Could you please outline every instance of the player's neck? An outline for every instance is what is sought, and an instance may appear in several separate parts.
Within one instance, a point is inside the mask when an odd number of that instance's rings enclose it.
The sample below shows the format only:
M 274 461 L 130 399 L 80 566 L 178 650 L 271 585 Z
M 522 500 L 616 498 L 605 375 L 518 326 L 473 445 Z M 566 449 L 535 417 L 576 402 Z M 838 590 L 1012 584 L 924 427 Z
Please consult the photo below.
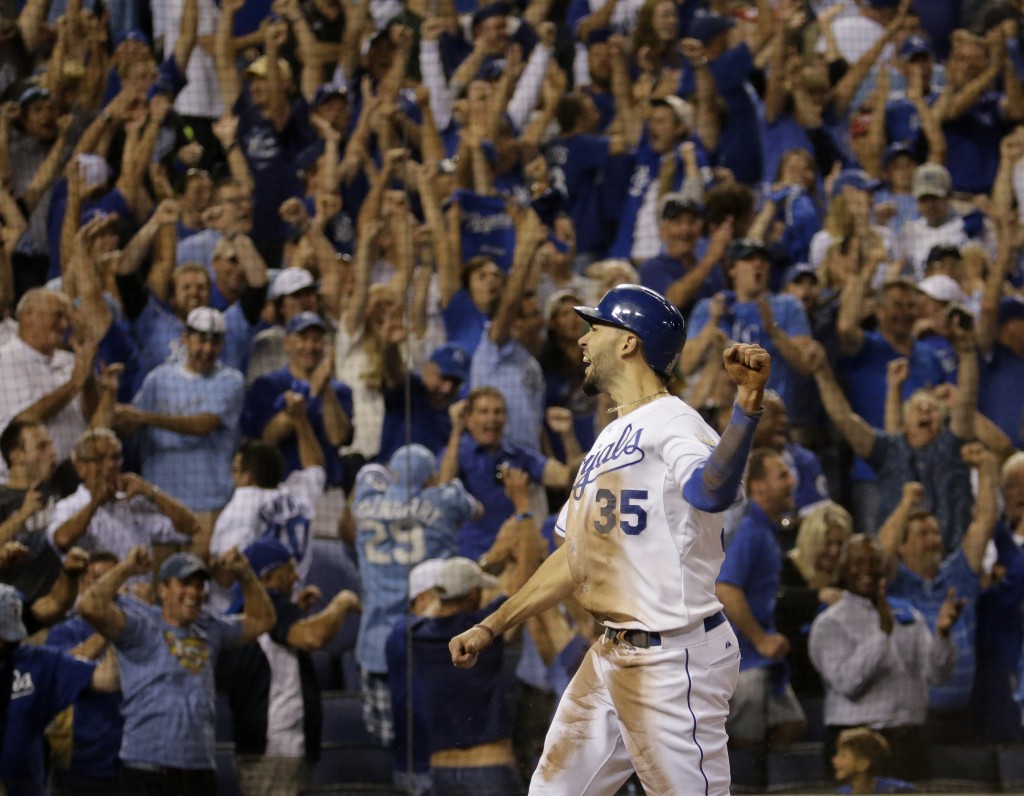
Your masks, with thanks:
M 619 384 L 608 392 L 613 403 L 608 412 L 620 418 L 642 407 L 651 402 L 669 394 L 666 384 L 652 372 L 648 370 L 640 375 L 627 373 Z

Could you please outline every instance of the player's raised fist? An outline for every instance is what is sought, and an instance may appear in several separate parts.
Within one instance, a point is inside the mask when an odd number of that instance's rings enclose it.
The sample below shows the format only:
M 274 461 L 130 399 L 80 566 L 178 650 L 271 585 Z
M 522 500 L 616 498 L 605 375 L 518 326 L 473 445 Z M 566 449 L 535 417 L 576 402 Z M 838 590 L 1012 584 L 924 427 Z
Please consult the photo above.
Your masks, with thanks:
M 734 382 L 737 386 L 755 389 L 763 388 L 767 382 L 770 375 L 770 364 L 771 358 L 767 351 L 758 345 L 748 344 L 734 344 L 724 351 L 723 357 L 725 368 Z

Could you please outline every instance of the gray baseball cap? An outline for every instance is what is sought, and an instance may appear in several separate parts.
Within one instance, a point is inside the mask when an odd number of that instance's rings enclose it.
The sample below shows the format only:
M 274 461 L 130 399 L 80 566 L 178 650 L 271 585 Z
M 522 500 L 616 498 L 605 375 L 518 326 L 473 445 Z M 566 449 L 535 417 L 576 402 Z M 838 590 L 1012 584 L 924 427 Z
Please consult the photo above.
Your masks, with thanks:
M 446 560 L 436 575 L 434 587 L 439 597 L 443 600 L 457 599 L 466 595 L 474 588 L 489 589 L 497 588 L 498 582 L 497 578 L 484 572 L 476 562 L 464 557 L 454 557 Z

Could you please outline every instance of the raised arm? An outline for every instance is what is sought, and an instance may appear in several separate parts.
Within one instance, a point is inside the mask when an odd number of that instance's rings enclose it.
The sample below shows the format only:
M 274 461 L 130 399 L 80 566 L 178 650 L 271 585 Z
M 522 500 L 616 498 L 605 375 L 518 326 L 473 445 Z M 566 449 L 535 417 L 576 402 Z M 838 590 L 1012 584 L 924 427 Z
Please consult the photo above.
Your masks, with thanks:
M 977 471 L 978 481 L 977 493 L 972 521 L 963 537 L 961 546 L 968 563 L 976 574 L 982 574 L 985 553 L 992 537 L 999 517 L 999 462 L 995 455 L 978 442 L 964 445 L 961 451 L 963 460 Z
M 465 430 L 465 413 L 466 403 L 464 399 L 450 405 L 448 412 L 451 423 L 451 430 L 447 444 L 439 465 L 438 482 L 442 484 L 447 483 L 458 476 L 460 465 L 459 448 L 462 435 Z
M 232 547 L 220 557 L 217 563 L 218 567 L 231 573 L 240 584 L 243 597 L 243 612 L 240 616 L 242 630 L 238 645 L 242 646 L 256 640 L 262 634 L 271 630 L 276 620 L 276 613 L 268 594 L 252 570 L 246 558 L 236 547 Z
M 975 78 L 956 90 L 948 88 L 940 101 L 942 122 L 949 122 L 961 117 L 975 104 L 984 91 L 988 89 L 1001 71 L 1004 47 L 999 29 L 993 29 L 994 35 L 988 41 L 989 53 L 988 64 Z
M 855 94 L 879 58 L 886 46 L 890 44 L 905 24 L 909 4 L 908 0 L 902 0 L 896 14 L 881 35 L 845 73 L 831 91 L 833 108 L 839 116 L 845 117 Z M 883 64 L 880 69 L 884 71 L 888 67 Z
M 149 574 L 152 570 L 152 563 L 145 547 L 135 547 L 125 558 L 106 573 L 83 594 L 78 605 L 78 610 L 83 619 L 87 622 L 108 641 L 116 642 L 121 638 L 126 622 L 125 615 L 116 603 L 117 594 L 130 578 Z
M 825 352 L 820 343 L 813 341 L 808 345 L 806 356 L 807 366 L 813 371 L 823 404 L 830 419 L 858 456 L 865 458 L 870 455 L 876 441 L 876 432 L 863 418 L 855 414 L 829 366 Z
M 771 371 L 771 356 L 758 345 L 734 344 L 723 353 L 723 361 L 727 372 L 737 387 L 736 401 L 731 419 L 723 432 L 719 443 L 705 462 L 698 467 L 683 486 L 683 496 L 693 507 L 706 512 L 722 512 L 735 502 L 757 425 L 763 411 L 762 403 L 765 387 Z
M 226 112 L 233 108 L 241 91 L 241 82 L 235 60 L 235 52 L 233 40 L 233 30 L 235 14 L 244 6 L 246 0 L 222 0 L 215 33 L 214 46 L 214 57 L 222 101 Z
M 886 388 L 884 418 L 884 429 L 886 433 L 901 433 L 903 429 L 903 403 L 902 392 L 909 373 L 909 359 L 902 357 L 893 360 L 888 363 L 886 377 Z
M 322 648 L 336 636 L 349 612 L 361 610 L 361 603 L 358 596 L 352 591 L 342 590 L 333 597 L 327 606 L 317 613 L 294 623 L 288 631 L 287 642 L 289 646 L 302 651 L 311 652 Z
M 523 222 L 517 225 L 514 261 L 498 306 L 488 330 L 488 336 L 490 341 L 500 346 L 505 344 L 509 338 L 513 321 L 524 290 L 531 262 L 536 251 L 546 238 L 545 230 L 535 212 L 527 209 Z
M 976 341 L 973 330 L 964 328 L 958 319 L 954 319 L 950 326 L 950 338 L 957 352 L 958 366 L 958 389 L 949 420 L 950 431 L 959 439 L 969 441 L 975 439 L 974 419 L 977 408 L 977 399 L 979 379 L 979 370 Z
M 186 73 L 191 54 L 196 44 L 198 37 L 199 7 L 198 0 L 184 0 L 179 27 L 179 34 L 174 46 L 173 55 L 176 67 L 182 74 Z
M 923 484 L 917 482 L 905 482 L 902 487 L 901 499 L 893 510 L 878 529 L 877 536 L 878 541 L 891 559 L 895 560 L 899 547 L 902 542 L 909 516 L 913 510 L 922 505 L 925 493 Z
M 861 323 L 863 310 L 864 298 L 870 278 L 869 272 L 862 270 L 848 278 L 840 292 L 840 303 L 836 326 L 841 352 L 847 355 L 857 355 L 863 348 L 865 337 Z

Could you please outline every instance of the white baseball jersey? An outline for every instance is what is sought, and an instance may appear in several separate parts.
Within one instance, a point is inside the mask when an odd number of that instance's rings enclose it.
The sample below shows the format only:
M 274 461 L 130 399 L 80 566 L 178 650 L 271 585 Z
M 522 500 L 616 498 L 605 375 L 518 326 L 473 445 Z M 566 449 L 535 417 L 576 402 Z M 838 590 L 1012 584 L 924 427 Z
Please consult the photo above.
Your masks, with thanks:
M 693 409 L 675 397 L 665 396 L 615 420 L 604 429 L 582 463 L 570 496 L 557 519 L 556 532 L 566 537 L 567 557 L 579 602 L 601 622 L 615 627 L 663 632 L 684 628 L 721 610 L 715 591 L 715 582 L 724 557 L 721 513 L 707 513 L 690 506 L 682 496 L 683 486 L 696 469 L 706 461 L 720 437 Z

